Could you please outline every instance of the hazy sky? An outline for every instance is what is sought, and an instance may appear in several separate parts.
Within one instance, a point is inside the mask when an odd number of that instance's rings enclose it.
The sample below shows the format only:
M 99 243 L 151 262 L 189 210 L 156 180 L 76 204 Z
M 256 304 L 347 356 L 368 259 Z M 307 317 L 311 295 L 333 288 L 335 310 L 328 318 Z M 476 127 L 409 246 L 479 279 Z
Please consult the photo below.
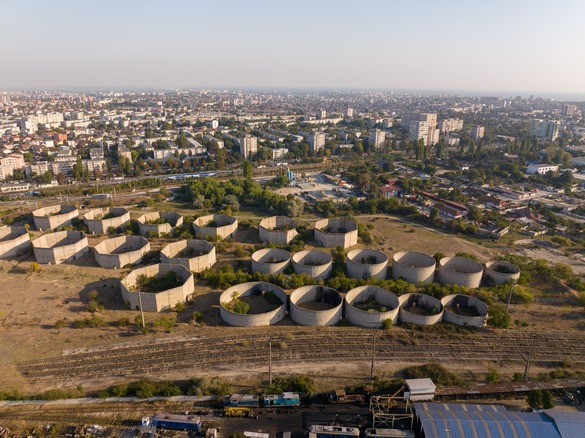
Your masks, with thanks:
M 318 88 L 413 89 L 454 91 L 477 90 L 543 94 L 549 93 L 585 95 L 585 0 L 352 0 L 208 0 L 0 0 L 0 89 L 164 88 L 169 87 L 213 88 Z

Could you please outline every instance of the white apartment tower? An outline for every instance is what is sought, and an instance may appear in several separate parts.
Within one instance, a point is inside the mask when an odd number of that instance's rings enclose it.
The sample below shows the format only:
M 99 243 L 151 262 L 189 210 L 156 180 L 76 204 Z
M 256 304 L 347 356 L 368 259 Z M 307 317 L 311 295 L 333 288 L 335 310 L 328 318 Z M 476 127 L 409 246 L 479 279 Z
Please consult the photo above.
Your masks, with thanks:
M 470 136 L 473 140 L 477 141 L 484 137 L 485 129 L 485 127 L 477 125 L 473 125 L 470 131 Z
M 447 118 L 449 119 L 444 119 L 439 122 L 439 129 L 441 133 L 447 133 L 455 131 L 462 130 L 463 128 L 463 121 L 462 119 L 452 118 Z
M 423 139 L 426 146 L 428 143 L 429 125 L 427 121 L 414 120 L 409 123 L 409 140 L 414 141 L 418 141 Z
M 533 119 L 531 125 L 531 134 L 535 137 L 548 140 L 553 141 L 558 137 L 560 128 L 560 122 L 556 121 L 548 121 L 540 119 Z
M 309 134 L 308 138 L 308 142 L 311 148 L 311 150 L 317 151 L 324 148 L 325 144 L 325 133 L 321 132 L 313 132 Z
M 372 129 L 369 133 L 369 143 L 375 147 L 376 148 L 382 147 L 384 145 L 385 139 L 385 131 L 384 131 L 380 129 Z
M 240 152 L 244 159 L 249 159 L 253 157 L 257 152 L 257 137 L 250 135 L 245 135 L 239 138 L 240 146 Z

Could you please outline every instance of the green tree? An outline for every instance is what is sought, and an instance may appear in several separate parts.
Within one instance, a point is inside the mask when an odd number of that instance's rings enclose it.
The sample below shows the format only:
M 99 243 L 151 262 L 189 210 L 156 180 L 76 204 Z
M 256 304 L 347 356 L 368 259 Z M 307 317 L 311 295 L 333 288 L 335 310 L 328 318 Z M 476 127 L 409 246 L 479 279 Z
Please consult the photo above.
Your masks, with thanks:
M 245 179 L 250 180 L 251 180 L 252 176 L 252 164 L 249 160 L 245 160 L 243 164 L 243 175 Z
M 545 409 L 550 409 L 554 408 L 555 404 L 554 403 L 554 397 L 552 393 L 547 390 L 542 393 L 542 407 Z
M 539 389 L 535 390 L 532 390 L 528 392 L 527 398 L 527 402 L 529 406 L 533 409 L 537 409 L 543 405 L 543 392 Z

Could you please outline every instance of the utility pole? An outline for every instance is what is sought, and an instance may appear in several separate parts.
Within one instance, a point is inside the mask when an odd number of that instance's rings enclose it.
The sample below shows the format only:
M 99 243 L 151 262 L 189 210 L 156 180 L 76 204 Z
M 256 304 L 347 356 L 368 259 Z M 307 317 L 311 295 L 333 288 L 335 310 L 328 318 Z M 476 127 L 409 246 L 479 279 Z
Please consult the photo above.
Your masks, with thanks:
M 534 345 L 535 340 L 535 336 L 533 336 L 532 339 L 528 357 L 526 363 L 523 380 L 526 382 L 529 369 L 530 363 L 532 356 Z
M 269 384 L 273 383 L 272 382 L 272 352 L 271 343 L 271 339 L 269 339 Z
M 370 380 L 373 380 L 374 376 L 374 372 L 375 356 L 375 345 L 376 347 L 375 339 L 376 341 L 375 335 L 373 335 L 372 340 L 372 350 L 371 363 L 371 367 Z
M 145 324 L 144 315 L 142 304 L 141 296 L 141 292 L 139 289 L 138 291 L 139 305 L 141 316 L 142 323 L 142 327 L 145 328 Z

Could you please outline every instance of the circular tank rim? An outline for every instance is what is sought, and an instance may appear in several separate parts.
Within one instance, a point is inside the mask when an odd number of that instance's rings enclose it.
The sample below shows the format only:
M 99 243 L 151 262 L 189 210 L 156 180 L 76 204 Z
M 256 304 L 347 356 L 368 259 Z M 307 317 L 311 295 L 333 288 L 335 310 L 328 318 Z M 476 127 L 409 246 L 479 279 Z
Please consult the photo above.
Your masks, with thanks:
M 298 225 L 294 220 L 294 219 L 288 216 L 276 215 L 277 216 L 272 216 L 263 218 L 260 222 L 258 226 L 260 228 L 267 232 L 274 233 L 285 233 L 289 231 L 294 230 L 298 227 Z M 274 228 L 269 228 L 262 224 L 267 220 L 271 219 L 275 217 L 275 222 L 278 222 L 278 218 L 286 218 L 288 223 L 290 223 L 290 227 L 285 230 L 274 230 Z
M 183 239 L 177 241 L 168 243 L 167 245 L 160 250 L 161 254 L 165 256 L 167 259 L 171 260 L 182 261 L 187 262 L 196 258 L 208 256 L 216 247 L 210 242 L 206 240 L 202 239 Z M 189 247 L 189 241 L 204 242 L 210 246 L 206 253 L 196 256 L 190 257 L 184 258 L 186 257 L 177 257 L 168 255 L 162 252 L 173 244 L 181 242 L 186 240 L 187 244 L 186 247 Z
M 443 305 L 440 300 L 430 295 L 422 293 L 414 292 L 416 293 L 409 293 L 398 296 L 399 303 L 399 307 L 405 312 L 413 315 L 425 317 L 434 317 L 439 315 L 443 313 L 444 309 Z M 440 307 L 440 311 L 436 314 L 430 315 L 420 315 L 406 310 L 404 306 L 408 301 L 411 296 L 421 296 L 426 299 L 427 297 L 431 299 L 431 301 L 435 300 Z
M 387 255 L 384 252 L 368 248 L 357 248 L 359 249 L 354 249 L 350 251 L 346 254 L 347 260 L 349 262 L 354 263 L 361 266 L 376 266 L 386 264 L 388 263 L 389 259 Z M 377 261 L 374 263 L 363 263 L 354 259 L 360 252 L 365 252 L 376 253 L 376 255 L 383 255 L 383 261 Z
M 248 288 L 244 292 L 238 295 L 238 297 L 245 297 L 250 292 L 252 288 L 258 285 L 265 284 L 270 286 L 270 292 L 275 290 L 281 295 L 280 300 L 284 296 L 288 297 L 285 291 L 281 288 L 273 283 L 261 281 L 254 282 L 250 282 L 240 283 L 232 286 L 222 292 L 219 298 L 220 306 L 220 310 L 228 313 L 237 317 L 241 317 L 242 319 L 263 316 L 267 316 L 273 314 L 277 314 L 280 310 L 288 304 L 285 299 L 281 305 L 270 311 L 261 313 L 247 314 L 242 314 L 229 310 L 222 305 L 223 301 L 229 303 L 232 299 L 232 289 L 238 288 L 244 286 Z M 230 297 L 228 301 L 224 300 L 224 296 Z M 229 295 L 226 294 L 231 291 Z
M 183 266 L 178 264 L 158 263 L 159 264 L 145 266 L 132 270 L 124 277 L 120 279 L 120 285 L 130 294 L 137 294 L 137 291 L 133 291 L 128 289 L 136 285 L 137 276 L 139 271 L 147 271 L 152 266 L 158 266 L 158 272 L 154 275 L 157 275 L 161 272 L 162 266 L 169 267 L 168 269 L 174 271 L 178 270 L 183 272 L 183 274 L 187 274 L 184 281 L 180 284 L 172 288 L 154 292 L 140 291 L 141 294 L 149 294 L 154 295 L 167 293 L 176 289 L 182 288 L 188 283 L 191 278 L 194 282 L 194 276 L 192 272 Z M 129 279 L 133 281 L 129 284 L 127 284 Z
M 150 243 L 147 239 L 142 236 L 134 235 L 129 236 L 119 236 L 111 238 L 105 239 L 100 242 L 96 245 L 93 248 L 96 253 L 100 255 L 119 255 L 141 250 L 145 247 Z M 113 241 L 119 239 L 124 242 L 128 240 L 128 238 L 135 238 L 131 240 L 141 240 L 142 244 L 140 247 L 119 253 L 115 254 L 106 251 L 102 252 L 98 249 L 102 246 L 106 246 L 105 242 L 109 241 Z
M 357 222 L 348 219 L 342 218 L 328 218 L 326 219 L 322 219 L 315 222 L 314 231 L 319 232 L 325 235 L 330 235 L 334 236 L 341 235 L 345 235 L 357 231 L 358 227 Z M 343 222 L 344 225 L 348 224 L 352 227 L 343 232 L 331 232 L 325 231 L 322 229 L 327 227 L 329 221 L 337 221 L 335 220 Z M 327 221 L 327 225 L 321 226 L 316 225 L 323 221 Z
M 479 274 L 483 272 L 483 265 L 476 261 L 466 257 L 456 256 L 450 257 L 445 257 L 440 260 L 439 264 L 439 268 L 447 271 L 454 272 L 464 274 Z M 470 269 L 474 270 L 465 270 L 465 271 L 455 268 L 450 268 L 445 266 L 452 261 L 462 262 L 469 264 Z
M 213 229 L 220 229 L 220 228 L 233 225 L 238 220 L 234 216 L 223 214 L 213 214 L 201 216 L 193 220 L 192 224 L 197 227 L 202 229 L 206 228 Z M 223 222 L 223 219 L 227 219 L 227 222 L 221 224 L 218 222 L 218 227 L 210 227 L 205 225 L 212 221 L 216 221 L 217 218 L 221 218 Z M 206 223 L 201 225 L 197 222 L 203 221 L 201 220 L 206 219 Z
M 411 269 L 416 269 L 436 267 L 436 262 L 435 258 L 427 254 L 421 252 L 413 251 L 401 251 L 394 254 L 392 258 L 392 262 L 403 267 Z M 427 264 L 421 264 L 413 265 L 407 264 L 401 261 L 401 259 L 397 259 L 397 255 L 398 256 L 402 257 L 407 254 L 413 254 L 422 258 L 430 262 Z
M 302 266 L 310 267 L 321 266 L 325 266 L 332 263 L 333 259 L 332 255 L 326 252 L 317 250 L 303 250 L 292 255 L 291 259 L 293 263 Z M 303 257 L 308 255 L 312 253 L 316 253 L 320 255 L 322 254 L 328 257 L 328 260 L 323 263 L 316 265 L 307 265 L 298 261 L 298 257 Z
M 505 276 L 512 276 L 520 274 L 521 270 L 518 266 L 510 262 L 503 260 L 492 260 L 485 263 L 486 270 L 495 272 L 497 274 Z M 499 272 L 494 269 L 495 266 L 505 266 L 510 268 L 515 271 L 511 273 L 505 273 Z
M 277 248 L 263 248 L 256 251 L 252 254 L 251 259 L 254 263 L 261 265 L 266 265 L 270 266 L 274 265 L 278 265 L 286 262 L 288 264 L 291 260 L 291 256 L 290 252 L 283 249 Z M 263 262 L 258 259 L 266 255 L 271 252 L 278 252 L 282 255 L 287 255 L 285 259 L 273 262 Z
M 373 288 L 389 294 L 395 299 L 396 306 L 391 309 L 384 312 L 375 312 L 379 314 L 393 313 L 398 312 L 400 306 L 398 298 L 394 293 L 386 289 L 373 285 L 366 285 L 362 286 L 359 286 L 348 291 L 345 296 L 345 303 L 357 312 L 360 312 L 368 315 L 373 313 L 365 311 L 354 306 L 355 300 L 360 293 L 365 290 L 369 288 Z M 381 305 L 377 300 L 375 301 Z
M 489 311 L 487 304 L 481 300 L 477 298 L 470 295 L 460 294 L 451 294 L 442 298 L 441 301 L 445 313 L 451 314 L 463 320 L 471 320 L 469 321 L 485 318 Z M 451 311 L 447 309 L 447 306 L 454 300 L 459 296 L 462 296 L 470 299 L 481 306 L 484 309 L 479 310 L 476 308 L 480 314 L 479 316 L 468 316 L 459 314 Z
M 328 286 L 314 285 L 307 285 L 293 290 L 289 296 L 290 306 L 300 310 L 303 312 L 309 312 L 314 314 L 318 314 L 324 312 L 332 312 L 339 310 L 339 308 L 343 306 L 344 298 L 340 292 Z M 308 309 L 301 307 L 296 304 L 301 297 L 298 297 L 297 295 L 308 292 L 312 291 L 315 287 L 320 287 L 337 293 L 340 299 L 340 304 L 330 309 L 322 310 L 316 310 Z M 312 300 L 310 301 L 304 301 L 300 304 L 307 302 L 313 302 Z M 295 302 L 292 302 L 294 298 Z

